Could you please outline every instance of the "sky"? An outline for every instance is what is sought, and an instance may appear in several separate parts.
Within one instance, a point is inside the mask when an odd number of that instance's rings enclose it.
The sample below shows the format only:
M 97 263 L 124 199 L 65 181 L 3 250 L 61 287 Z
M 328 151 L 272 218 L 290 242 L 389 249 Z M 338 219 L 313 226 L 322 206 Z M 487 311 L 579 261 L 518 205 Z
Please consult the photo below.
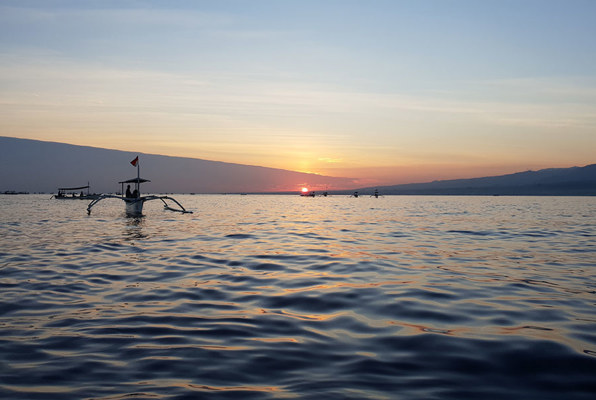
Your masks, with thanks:
M 553 167 L 581 166 L 596 162 L 596 0 L 316 0 L 106 1 L 0 0 L 0 136 L 6 136 L 253 165 L 355 179 L 364 186 L 484 176 Z

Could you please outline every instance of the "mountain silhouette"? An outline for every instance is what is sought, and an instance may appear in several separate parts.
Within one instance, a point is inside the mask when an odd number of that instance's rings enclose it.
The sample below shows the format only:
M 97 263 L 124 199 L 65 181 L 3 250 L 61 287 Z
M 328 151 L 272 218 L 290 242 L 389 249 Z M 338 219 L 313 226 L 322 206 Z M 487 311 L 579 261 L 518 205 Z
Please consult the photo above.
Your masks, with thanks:
M 117 192 L 122 188 L 116 182 L 136 177 L 136 169 L 129 162 L 139 155 L 141 177 L 152 180 L 143 187 L 145 192 L 160 193 L 251 193 L 299 190 L 302 186 L 340 188 L 355 187 L 355 180 L 348 178 L 338 178 L 271 168 L 189 158 L 177 157 L 107 149 L 9 137 L 0 137 L 0 191 L 56 192 L 58 187 L 81 186 L 90 183 L 92 192 L 101 193 Z
M 596 164 L 580 167 L 544 169 L 497 176 L 362 188 L 355 189 L 356 179 L 332 177 L 264 167 L 180 157 L 141 153 L 8 137 L 0 137 L 0 191 L 55 192 L 58 187 L 81 186 L 90 183 L 92 192 L 105 193 L 120 191 L 120 185 L 116 182 L 136 176 L 136 170 L 129 162 L 139 155 L 142 177 L 152 180 L 144 186 L 144 191 L 156 193 L 282 193 L 297 191 L 303 186 L 326 187 L 333 193 L 349 193 L 357 189 L 361 194 L 372 194 L 376 188 L 382 195 L 596 195 Z
M 406 184 L 358 189 L 365 193 L 378 189 L 382 194 L 405 195 L 596 195 L 596 163 L 582 167 L 560 168 L 552 168 L 535 171 L 528 171 L 498 176 L 467 179 L 445 180 L 422 183 Z

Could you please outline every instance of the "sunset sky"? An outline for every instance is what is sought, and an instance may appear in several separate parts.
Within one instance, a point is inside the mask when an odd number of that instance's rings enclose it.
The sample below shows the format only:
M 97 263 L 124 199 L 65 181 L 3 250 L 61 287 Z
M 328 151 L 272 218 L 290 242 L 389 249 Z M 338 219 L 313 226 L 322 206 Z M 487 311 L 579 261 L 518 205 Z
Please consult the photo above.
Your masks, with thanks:
M 596 162 L 596 1 L 590 0 L 360 0 L 318 0 L 104 1 L 0 0 L 0 136 L 7 136 L 279 168 L 342 177 L 358 178 L 363 185 L 391 184 L 492 175 L 541 168 L 579 166 Z

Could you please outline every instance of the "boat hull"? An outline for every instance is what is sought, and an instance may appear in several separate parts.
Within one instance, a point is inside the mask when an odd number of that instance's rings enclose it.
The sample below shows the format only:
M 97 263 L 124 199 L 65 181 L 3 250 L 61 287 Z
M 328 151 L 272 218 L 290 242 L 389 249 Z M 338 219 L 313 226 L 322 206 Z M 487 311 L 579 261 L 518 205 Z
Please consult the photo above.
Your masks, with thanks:
M 127 215 L 132 216 L 138 216 L 142 215 L 144 201 L 141 199 L 136 199 L 134 200 L 125 200 L 125 211 Z

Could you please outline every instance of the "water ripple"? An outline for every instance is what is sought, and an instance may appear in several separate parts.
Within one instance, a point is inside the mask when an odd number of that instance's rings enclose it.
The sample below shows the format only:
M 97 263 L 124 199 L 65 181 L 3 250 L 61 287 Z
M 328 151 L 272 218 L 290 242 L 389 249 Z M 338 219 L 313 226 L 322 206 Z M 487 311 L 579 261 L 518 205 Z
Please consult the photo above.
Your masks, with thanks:
M 146 218 L 126 219 L 121 210 L 107 205 L 98 216 L 86 216 L 83 203 L 48 201 L 46 196 L 24 196 L 18 208 L 0 195 L 0 355 L 0 397 L 31 399 L 167 399 L 215 398 L 386 399 L 538 398 L 543 399 L 592 399 L 596 393 L 596 317 L 596 278 L 592 238 L 596 236 L 596 200 L 592 198 L 563 198 L 387 197 L 380 199 L 332 197 L 307 201 L 297 196 L 185 196 L 182 202 L 197 213 L 190 215 L 165 214 L 160 208 L 148 209 Z

